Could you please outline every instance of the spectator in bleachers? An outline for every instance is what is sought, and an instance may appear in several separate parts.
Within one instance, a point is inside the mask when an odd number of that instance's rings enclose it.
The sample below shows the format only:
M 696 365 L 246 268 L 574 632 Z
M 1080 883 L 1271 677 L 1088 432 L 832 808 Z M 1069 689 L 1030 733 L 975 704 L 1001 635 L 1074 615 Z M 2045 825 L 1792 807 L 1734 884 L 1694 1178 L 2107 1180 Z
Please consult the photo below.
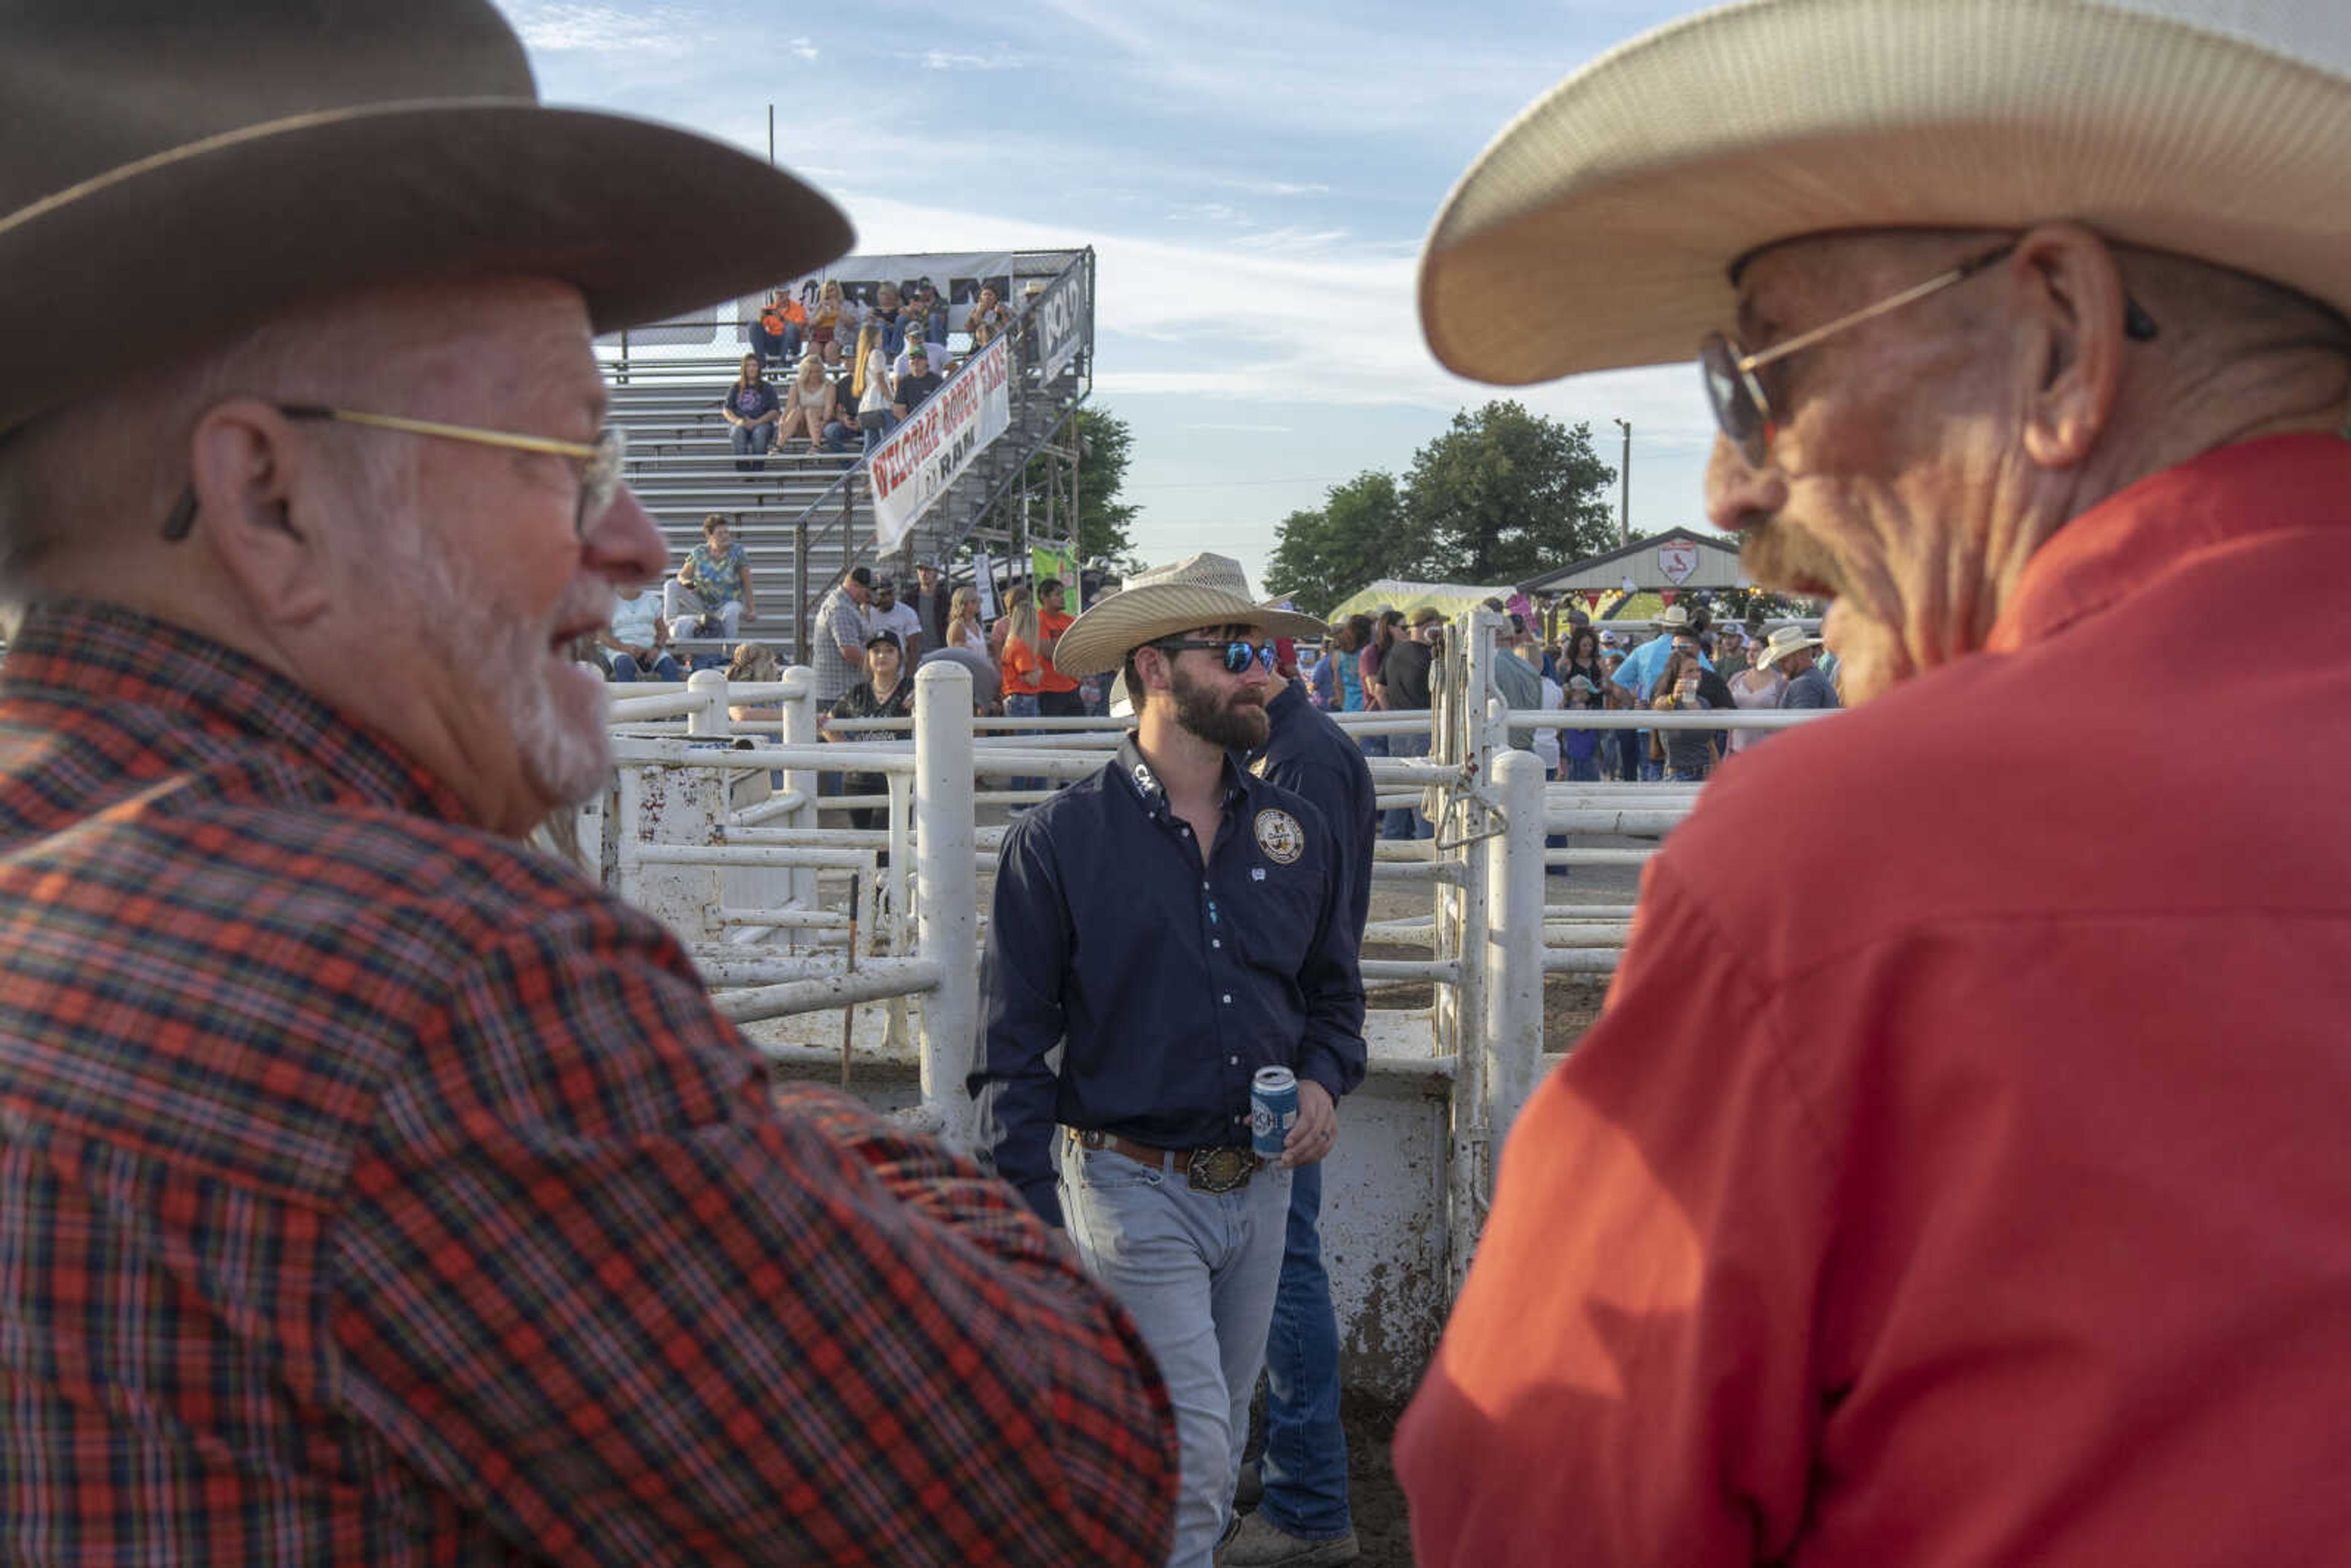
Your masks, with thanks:
M 997 336 L 1009 329 L 1012 320 L 1011 310 L 999 299 L 993 286 L 982 286 L 977 301 L 967 316 L 963 329 L 969 335 L 974 350 L 984 347 Z
M 647 676 L 674 683 L 685 677 L 674 656 L 667 652 L 668 633 L 663 601 L 644 592 L 644 584 L 634 583 L 616 589 L 617 601 L 607 628 L 597 636 L 598 651 L 606 673 L 613 681 L 632 683 Z
M 885 283 L 877 287 L 874 306 L 866 315 L 866 321 L 877 325 L 882 338 L 883 350 L 886 358 L 893 358 L 904 347 L 904 329 L 902 319 L 902 297 L 896 286 Z
M 901 314 L 904 345 L 893 362 L 893 374 L 902 379 L 911 371 L 911 357 L 918 347 L 927 347 L 929 363 L 935 371 L 943 375 L 951 357 L 944 340 L 946 330 L 944 315 L 923 315 L 911 309 Z
M 737 471 L 755 471 L 764 466 L 764 455 L 774 449 L 782 410 L 776 391 L 765 382 L 758 355 L 747 353 L 743 358 L 739 381 L 729 390 L 721 405 L 722 415 L 729 427 Z
M 823 432 L 823 448 L 828 454 L 847 455 L 862 446 L 862 434 L 858 425 L 857 369 L 841 344 L 836 340 L 823 350 L 825 368 L 833 392 L 833 413 Z
M 704 623 L 714 619 L 719 623 L 716 633 L 732 642 L 745 618 L 757 615 L 752 576 L 743 545 L 732 539 L 729 525 L 721 514 L 708 515 L 701 528 L 705 542 L 692 549 L 674 580 L 664 584 L 664 604 L 672 637 L 710 635 Z
M 807 310 L 785 290 L 780 288 L 773 291 L 750 329 L 750 342 L 763 367 L 773 361 L 789 362 L 799 357 L 807 321 Z
M 914 609 L 898 599 L 894 578 L 878 575 L 872 582 L 872 601 L 863 608 L 862 616 L 868 637 L 878 632 L 889 632 L 897 637 L 901 653 L 910 661 L 917 659 L 925 644 L 922 623 Z
M 783 453 L 789 441 L 799 436 L 807 439 L 812 455 L 824 441 L 827 426 L 833 421 L 835 392 L 832 382 L 826 377 L 822 361 L 812 352 L 799 360 L 798 371 L 786 394 L 784 411 L 777 427 L 776 450 Z
M 816 307 L 809 314 L 809 340 L 821 350 L 825 345 L 841 341 L 855 328 L 855 319 L 838 281 L 827 280 L 821 287 Z
M 934 341 L 944 342 L 950 329 L 947 320 L 948 308 L 930 278 L 925 277 L 918 280 L 910 305 L 926 317 L 930 325 L 930 336 Z
M 893 385 L 883 343 L 883 329 L 879 322 L 869 320 L 861 329 L 858 336 L 856 382 L 858 424 L 862 434 L 864 453 L 870 455 L 884 440 L 893 424 Z
M 942 378 L 929 370 L 927 347 L 917 341 L 909 350 L 909 373 L 894 380 L 891 410 L 893 423 L 904 422 L 917 406 L 942 384 Z

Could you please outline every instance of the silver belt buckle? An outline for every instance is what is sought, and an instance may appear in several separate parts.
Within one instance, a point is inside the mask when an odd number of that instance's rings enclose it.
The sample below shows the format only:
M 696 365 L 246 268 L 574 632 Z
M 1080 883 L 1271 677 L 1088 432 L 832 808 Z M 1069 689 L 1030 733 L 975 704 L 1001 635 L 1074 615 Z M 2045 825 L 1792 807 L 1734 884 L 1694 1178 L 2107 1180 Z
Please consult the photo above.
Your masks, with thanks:
M 1227 1194 L 1245 1186 L 1255 1173 L 1257 1160 L 1253 1151 L 1237 1146 L 1219 1146 L 1194 1151 L 1186 1166 L 1187 1183 L 1192 1189 L 1214 1195 Z

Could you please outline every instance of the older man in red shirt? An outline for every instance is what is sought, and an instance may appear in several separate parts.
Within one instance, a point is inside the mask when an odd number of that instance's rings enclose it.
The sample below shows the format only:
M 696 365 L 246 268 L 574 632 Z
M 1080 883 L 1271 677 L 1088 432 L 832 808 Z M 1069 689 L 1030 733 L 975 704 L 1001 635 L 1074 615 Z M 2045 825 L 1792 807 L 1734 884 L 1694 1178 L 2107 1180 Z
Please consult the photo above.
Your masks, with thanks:
M 1396 1445 L 1423 1564 L 2235 1563 L 2331 1561 L 2351 1538 L 2340 1406 L 2351 1376 L 2351 836 L 2330 789 L 2350 761 L 2351 662 L 2335 632 L 2351 592 L 2351 196 L 2340 175 L 2351 119 L 2351 57 L 2335 7 L 2165 0 L 2158 17 L 2119 5 L 1777 2 L 1718 11 L 1624 48 L 1550 94 L 1486 153 L 1437 220 L 1422 285 L 1430 342 L 1454 370 L 1508 382 L 1670 358 L 1719 321 L 1703 356 L 1719 423 L 1708 502 L 1765 584 L 1836 597 L 1826 631 L 1861 708 L 1742 757 L 1650 866 L 1637 930 L 1602 1018 L 1517 1121 L 1478 1260 Z M 1491 280 L 1539 272 L 1561 299 L 1611 301 L 1536 330 L 1490 321 Z M 2263 673 L 2215 663 L 2182 629 L 2243 605 L 2263 615 Z M 2234 744 L 2198 745 L 2199 716 L 2224 713 Z

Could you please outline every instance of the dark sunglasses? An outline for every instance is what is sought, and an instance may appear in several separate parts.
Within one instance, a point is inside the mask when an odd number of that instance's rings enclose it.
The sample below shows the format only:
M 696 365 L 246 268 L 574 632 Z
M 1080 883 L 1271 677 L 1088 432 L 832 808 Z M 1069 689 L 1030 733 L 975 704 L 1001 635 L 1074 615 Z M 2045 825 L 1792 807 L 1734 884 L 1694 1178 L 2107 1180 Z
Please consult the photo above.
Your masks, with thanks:
M 1242 640 L 1222 641 L 1195 640 L 1165 640 L 1152 644 L 1166 652 L 1196 651 L 1220 652 L 1228 674 L 1244 674 L 1254 661 L 1270 673 L 1275 664 L 1276 653 L 1270 643 L 1259 645 Z
M 1848 329 L 1959 284 L 2012 254 L 2020 241 L 2012 239 L 1911 287 L 1763 350 L 1750 352 L 1721 332 L 1709 333 L 1701 342 L 1698 358 L 1707 395 L 1719 428 L 1751 469 L 1766 465 L 1775 428 L 1775 414 L 1755 371 Z M 2136 301 L 2126 298 L 2125 335 L 2133 341 L 2147 341 L 2158 336 L 2157 324 Z

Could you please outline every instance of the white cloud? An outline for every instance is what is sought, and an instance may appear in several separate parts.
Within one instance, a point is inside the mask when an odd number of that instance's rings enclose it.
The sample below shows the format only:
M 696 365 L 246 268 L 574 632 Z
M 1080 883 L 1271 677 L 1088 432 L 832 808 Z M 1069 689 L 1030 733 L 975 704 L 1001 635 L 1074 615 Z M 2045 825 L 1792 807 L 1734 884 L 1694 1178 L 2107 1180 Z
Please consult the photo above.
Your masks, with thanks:
M 820 57 L 820 52 L 813 40 L 806 37 L 796 37 L 789 39 L 786 47 L 796 58 L 804 61 L 816 61 Z
M 1627 417 L 1636 425 L 1636 451 L 1701 453 L 1713 431 L 1695 374 L 1680 367 L 1600 373 L 1536 387 L 1498 390 L 1455 377 L 1437 364 L 1422 342 L 1415 307 L 1416 256 L 1382 246 L 1353 245 L 1275 251 L 1085 231 L 860 194 L 841 193 L 868 251 L 893 252 L 936 248 L 1054 249 L 1092 243 L 1097 251 L 1098 392 L 1107 397 L 1173 394 L 1230 402 L 1416 407 L 1447 412 L 1505 396 L 1553 417 L 1593 423 L 1596 438 L 1615 435 L 1610 418 Z M 1150 345 L 1151 368 L 1123 368 L 1119 361 L 1130 339 Z
M 927 50 L 925 58 L 925 68 L 934 70 L 975 70 L 988 71 L 1017 68 L 1022 64 L 1018 56 L 999 47 L 986 54 L 961 52 L 935 48 Z
M 1279 198 L 1290 198 L 1331 193 L 1332 187 L 1327 183 L 1297 183 L 1276 180 L 1224 178 L 1213 182 L 1217 185 L 1252 194 Z
M 681 8 L 665 5 L 637 11 L 612 5 L 573 3 L 569 0 L 508 0 L 506 8 L 512 25 L 529 50 L 543 52 L 653 53 L 680 57 L 696 47 L 696 26 Z

